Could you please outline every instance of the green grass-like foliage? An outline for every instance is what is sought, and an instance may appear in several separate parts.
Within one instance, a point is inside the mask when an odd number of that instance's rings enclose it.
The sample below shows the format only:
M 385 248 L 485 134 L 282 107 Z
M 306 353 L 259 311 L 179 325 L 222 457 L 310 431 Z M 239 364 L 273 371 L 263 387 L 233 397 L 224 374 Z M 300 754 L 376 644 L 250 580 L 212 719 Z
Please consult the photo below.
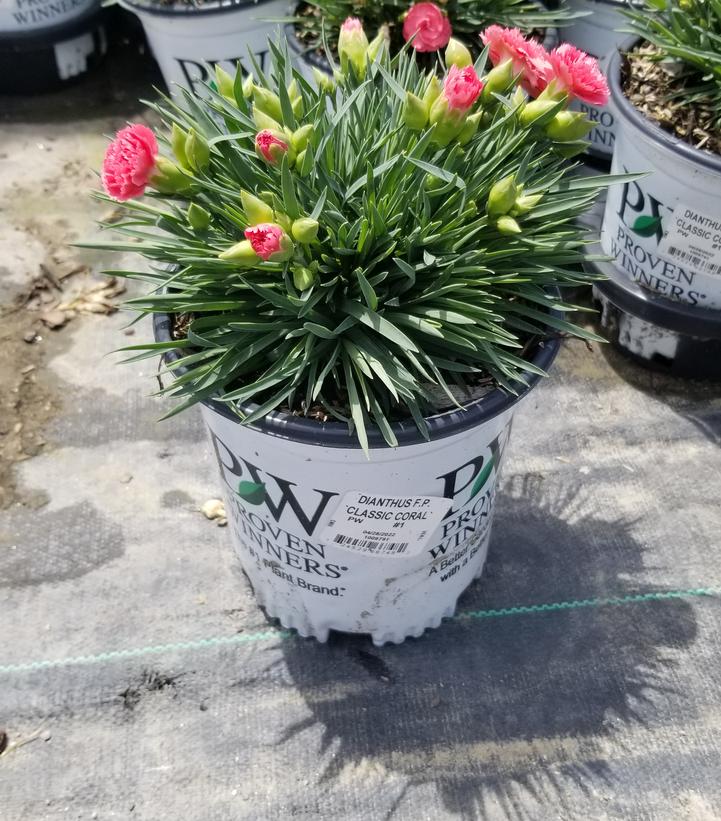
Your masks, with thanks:
M 561 2 L 557 8 L 550 10 L 532 0 L 450 0 L 437 3 L 446 13 L 451 23 L 453 35 L 480 50 L 479 32 L 493 24 L 519 28 L 524 33 L 536 32 L 566 24 L 576 15 Z M 402 35 L 403 17 L 412 4 L 412 0 L 313 0 L 307 4 L 315 9 L 316 14 L 305 14 L 294 17 L 297 32 L 301 40 L 311 47 L 322 48 L 324 35 L 333 47 L 342 23 L 349 17 L 357 17 L 362 21 L 366 30 L 373 33 L 384 25 L 389 26 L 393 52 L 404 44 Z
M 182 195 L 157 194 L 125 203 L 127 218 L 106 228 L 124 233 L 131 241 L 95 243 L 93 247 L 138 252 L 154 263 L 152 272 L 116 271 L 111 273 L 150 282 L 151 292 L 128 303 L 140 312 L 190 315 L 187 339 L 131 346 L 135 360 L 177 347 L 185 355 L 167 367 L 175 378 L 164 391 L 179 401 L 176 411 L 210 397 L 229 404 L 248 424 L 282 405 L 304 410 L 320 402 L 337 419 L 349 408 L 348 423 L 366 447 L 368 425 L 376 424 L 389 444 L 395 444 L 391 421 L 411 417 L 425 434 L 424 417 L 439 410 L 432 392 L 444 391 L 453 407 L 452 387 L 490 376 L 509 391 L 516 391 L 536 368 L 525 356 L 532 341 L 557 331 L 592 336 L 565 321 L 558 286 L 589 282 L 581 267 L 586 251 L 583 233 L 574 222 L 611 177 L 570 178 L 568 155 L 583 150 L 584 143 L 554 144 L 542 131 L 562 103 L 530 127 L 522 128 L 517 114 L 524 105 L 520 94 L 486 100 L 479 130 L 463 148 L 456 139 L 443 148 L 434 143 L 434 127 L 412 132 L 402 121 L 406 89 L 422 95 L 430 80 L 405 51 L 391 61 L 385 52 L 367 67 L 364 80 L 351 75 L 330 94 L 314 89 L 292 67 L 286 51 L 272 46 L 273 68 L 267 77 L 255 66 L 255 83 L 277 92 L 287 133 L 313 125 L 303 164 L 271 166 L 253 152 L 257 125 L 239 73 L 228 97 L 210 88 L 207 101 L 186 94 L 182 105 L 166 99 L 155 107 L 167 126 L 163 145 L 170 147 L 170 125 L 202 134 L 211 151 L 204 171 L 185 171 L 188 188 Z M 321 225 L 315 242 L 294 244 L 293 259 L 245 266 L 218 256 L 240 240 L 249 222 L 241 204 L 241 189 L 265 200 L 284 222 L 310 217 Z M 490 187 L 511 175 L 534 205 L 515 218 L 521 233 L 502 234 L 497 218 L 486 215 Z M 300 269 L 312 273 L 315 283 L 299 291 L 293 278 Z M 209 224 L 191 227 L 188 203 L 193 214 L 207 214 Z M 287 90 L 294 80 L 301 102 L 293 105 Z M 475 65 L 482 76 L 485 54 Z
M 659 49 L 658 59 L 672 61 L 680 64 L 685 82 L 681 93 L 687 103 L 701 102 L 709 104 L 717 113 L 714 126 L 721 129 L 721 0 L 643 0 L 643 7 L 639 9 L 630 8 L 626 13 L 632 24 L 632 31 Z

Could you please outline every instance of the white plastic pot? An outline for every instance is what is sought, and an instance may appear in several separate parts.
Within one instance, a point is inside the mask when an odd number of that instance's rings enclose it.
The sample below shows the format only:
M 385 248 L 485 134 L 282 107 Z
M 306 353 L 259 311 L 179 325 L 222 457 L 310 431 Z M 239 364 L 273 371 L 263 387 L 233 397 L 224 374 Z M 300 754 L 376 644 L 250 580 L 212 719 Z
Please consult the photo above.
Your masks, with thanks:
M 119 0 L 123 6 L 138 15 L 142 23 L 149 43 L 171 94 L 177 94 L 178 87 L 184 87 L 196 95 L 202 93 L 204 81 L 212 80 L 213 65 L 219 64 L 233 75 L 239 61 L 244 71 L 251 71 L 249 52 L 253 55 L 263 71 L 269 66 L 269 54 L 268 39 L 274 37 L 278 30 L 278 24 L 270 21 L 288 16 L 288 0 L 212 0 L 196 6 L 178 2 L 172 5 L 160 5 L 139 0 Z
M 572 44 L 598 59 L 601 68 L 606 74 L 609 61 L 621 42 L 627 39 L 627 35 L 618 31 L 629 23 L 622 13 L 625 4 L 616 0 L 569 0 L 568 5 L 573 11 L 590 13 L 586 16 L 577 18 L 561 30 L 561 40 Z M 594 126 L 588 137 L 589 143 L 589 153 L 597 157 L 610 161 L 613 153 L 615 138 L 615 116 L 612 101 L 606 106 L 596 106 L 576 100 L 572 103 L 571 108 L 586 114 Z
M 431 442 L 423 441 L 413 423 L 395 425 L 400 447 L 391 448 L 373 431 L 368 458 L 342 423 L 320 423 L 274 412 L 252 427 L 243 426 L 227 407 L 210 401 L 201 407 L 220 469 L 227 513 L 237 554 L 260 604 L 286 627 L 325 642 L 330 629 L 371 635 L 374 643 L 400 642 L 408 636 L 418 636 L 454 612 L 458 597 L 483 570 L 490 535 L 497 477 L 508 441 L 516 403 L 538 382 L 538 376 L 530 376 L 529 386 L 516 397 L 497 389 L 469 405 L 466 411 L 456 410 L 430 418 Z M 559 343 L 555 340 L 541 344 L 533 361 L 544 370 L 553 362 Z M 170 318 L 158 316 L 155 327 L 157 340 L 169 340 Z
M 649 176 L 628 184 L 610 187 L 608 193 L 601 234 L 602 251 L 611 257 L 617 270 L 643 287 L 675 300 L 707 308 L 721 309 L 721 157 L 695 148 L 654 124 L 635 109 L 623 94 L 621 83 L 621 55 L 617 52 L 609 65 L 609 81 L 619 124 L 611 173 L 649 172 Z M 632 48 L 634 40 L 624 43 L 622 51 Z

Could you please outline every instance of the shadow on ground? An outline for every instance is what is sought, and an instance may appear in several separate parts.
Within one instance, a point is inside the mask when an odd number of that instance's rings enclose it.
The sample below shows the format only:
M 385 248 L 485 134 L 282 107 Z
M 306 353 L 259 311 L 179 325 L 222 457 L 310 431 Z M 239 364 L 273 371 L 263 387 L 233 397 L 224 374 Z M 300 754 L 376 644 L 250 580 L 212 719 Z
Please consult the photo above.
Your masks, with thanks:
M 336 635 L 327 647 L 311 641 L 289 641 L 282 646 L 289 683 L 301 692 L 311 715 L 285 732 L 281 745 L 308 728 L 322 725 L 327 766 L 320 780 L 335 779 L 345 769 L 370 764 L 396 776 L 399 787 L 385 818 L 393 818 L 410 787 L 434 784 L 449 815 L 465 819 L 482 819 L 491 804 L 512 819 L 528 818 L 525 808 L 536 801 L 553 816 L 566 804 L 569 780 L 585 791 L 612 778 L 604 745 L 620 725 L 644 724 L 668 686 L 669 649 L 687 647 L 696 637 L 696 622 L 690 605 L 678 599 L 639 605 L 593 607 L 533 615 L 454 621 L 400 647 L 377 649 L 365 638 Z M 598 518 L 590 498 L 583 498 L 573 489 L 550 496 L 540 476 L 510 481 L 499 499 L 496 526 L 486 574 L 460 601 L 460 611 L 635 593 L 643 566 L 643 547 L 631 536 L 631 523 Z

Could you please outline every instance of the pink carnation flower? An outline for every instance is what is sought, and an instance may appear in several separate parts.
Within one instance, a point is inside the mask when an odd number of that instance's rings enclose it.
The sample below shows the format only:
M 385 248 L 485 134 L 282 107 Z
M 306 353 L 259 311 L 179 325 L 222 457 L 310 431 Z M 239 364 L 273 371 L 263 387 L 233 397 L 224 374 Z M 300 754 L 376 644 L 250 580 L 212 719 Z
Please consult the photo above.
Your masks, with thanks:
M 462 112 L 467 111 L 475 102 L 481 93 L 483 85 L 472 65 L 461 69 L 454 65 L 450 69 L 444 81 L 443 94 L 448 102 L 449 109 Z
M 597 60 L 570 44 L 565 43 L 551 51 L 550 60 L 552 71 L 551 78 L 556 89 L 592 105 L 605 105 L 609 98 L 609 88 L 605 77 L 599 67 Z
M 281 252 L 284 250 L 283 245 L 284 234 L 283 230 L 279 225 L 271 223 L 262 223 L 255 226 L 251 226 L 244 231 L 245 238 L 250 241 L 252 248 L 259 257 L 267 262 L 272 256 Z
M 489 47 L 489 56 L 494 67 L 511 59 L 514 74 L 520 75 L 521 86 L 534 98 L 544 90 L 552 73 L 550 57 L 545 48 L 537 41 L 525 38 L 517 28 L 511 29 L 492 24 L 481 35 L 482 42 Z
M 413 37 L 412 47 L 419 52 L 431 52 L 445 47 L 448 43 L 452 33 L 451 24 L 446 14 L 435 4 L 431 2 L 421 2 L 411 6 L 405 19 L 402 32 L 404 38 L 407 42 Z
M 132 124 L 117 132 L 115 139 L 111 142 L 106 151 L 102 168 L 102 182 L 104 189 L 109 196 L 119 201 L 123 201 L 140 196 L 144 193 L 155 168 L 158 146 L 154 133 L 150 128 L 141 124 Z
M 287 153 L 289 146 L 281 136 L 270 130 L 266 129 L 261 131 L 256 135 L 255 142 L 256 152 L 270 164 L 276 165 L 281 161 L 283 154 Z

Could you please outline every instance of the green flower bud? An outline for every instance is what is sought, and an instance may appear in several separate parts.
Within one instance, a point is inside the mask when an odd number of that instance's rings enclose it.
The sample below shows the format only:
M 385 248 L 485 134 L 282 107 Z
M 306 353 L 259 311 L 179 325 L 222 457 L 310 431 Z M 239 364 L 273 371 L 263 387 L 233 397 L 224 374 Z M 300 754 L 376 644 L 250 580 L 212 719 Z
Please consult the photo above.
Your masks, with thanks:
M 442 91 L 442 86 L 437 76 L 433 74 L 430 79 L 423 96 L 423 101 L 428 111 L 431 107 L 440 96 Z
M 291 141 L 293 146 L 297 152 L 301 152 L 305 150 L 312 135 L 315 127 L 311 124 L 307 124 L 297 129 L 291 136 Z
M 252 96 L 255 85 L 254 82 L 254 77 L 252 73 L 249 73 L 244 79 L 242 83 L 242 91 L 244 99 L 248 99 Z
M 205 231 L 209 226 L 211 218 L 211 214 L 205 209 L 196 203 L 191 203 L 187 212 L 187 219 L 192 228 L 197 231 Z
M 173 122 L 171 134 L 171 147 L 176 158 L 180 166 L 187 169 L 190 168 L 185 150 L 185 143 L 187 139 L 187 133 L 183 131 L 177 123 Z
M 491 217 L 501 216 L 509 213 L 516 203 L 516 201 L 521 192 L 515 181 L 515 177 L 511 175 L 497 182 L 491 187 L 488 198 L 486 209 L 487 214 Z
M 527 213 L 533 209 L 543 198 L 543 194 L 537 194 L 533 195 L 522 195 L 517 198 L 515 204 L 510 213 L 514 216 Z
M 438 177 L 430 173 L 427 173 L 424 182 L 426 191 L 432 192 L 437 190 L 446 185 L 445 181 Z
M 258 263 L 260 259 L 254 250 L 249 240 L 242 240 L 219 254 L 218 257 L 224 260 L 231 260 L 245 266 L 252 266 Z
M 422 131 L 428 123 L 428 109 L 425 102 L 410 91 L 406 91 L 406 96 L 403 108 L 402 115 L 404 124 L 412 130 Z
M 282 126 L 278 122 L 261 110 L 254 106 L 253 111 L 253 119 L 259 131 L 268 130 L 275 132 L 282 132 L 283 130 Z
M 294 78 L 288 87 L 288 93 L 294 115 L 298 117 L 302 116 L 303 108 L 303 102 L 296 79 Z
M 318 277 L 317 273 L 306 267 L 295 267 L 292 272 L 294 285 L 297 290 L 302 291 L 306 290 L 312 286 L 316 281 Z
M 305 149 L 298 153 L 295 163 L 295 168 L 298 174 L 302 177 L 304 177 L 308 175 L 312 169 L 312 154 Z
M 501 63 L 492 69 L 486 76 L 484 82 L 484 86 L 481 95 L 481 100 L 486 103 L 495 102 L 494 94 L 505 94 L 510 90 L 514 82 L 513 61 L 509 59 Z
M 511 101 L 515 109 L 519 109 L 525 105 L 527 101 L 526 95 L 520 85 L 517 85 L 511 96 Z
M 292 230 L 292 222 L 288 216 L 282 212 L 276 211 L 275 222 L 283 229 L 286 234 L 290 234 Z
M 322 92 L 330 94 L 334 92 L 336 87 L 334 79 L 331 76 L 313 66 L 312 70 L 312 74 L 317 86 Z
M 529 127 L 545 116 L 553 109 L 557 106 L 558 102 L 554 100 L 548 99 L 544 100 L 540 98 L 527 103 L 520 112 L 519 117 L 519 121 L 523 127 Z
M 279 123 L 283 121 L 281 104 L 278 95 L 262 86 L 253 85 L 253 95 L 254 111 L 259 110 Z
M 234 80 L 232 76 L 217 64 L 215 65 L 215 80 L 218 91 L 224 97 L 235 103 Z
M 379 29 L 375 37 L 370 43 L 367 52 L 368 59 L 372 62 L 376 60 L 383 50 L 387 50 L 390 43 L 390 34 L 388 25 L 385 22 Z
M 559 111 L 546 127 L 545 132 L 548 137 L 557 142 L 571 142 L 585 138 L 592 129 L 594 125 L 587 119 L 586 115 L 579 112 Z
M 254 195 L 246 191 L 242 190 L 240 195 L 243 209 L 249 225 L 256 225 L 260 223 L 274 222 L 274 211 L 270 206 Z
M 209 165 L 210 153 L 210 149 L 208 144 L 204 137 L 191 128 L 188 133 L 185 143 L 185 153 L 190 167 L 195 171 L 202 171 Z
M 446 67 L 450 69 L 453 64 L 460 69 L 473 65 L 473 61 L 472 56 L 468 48 L 455 38 L 451 37 L 446 48 L 445 55 L 445 61 Z
M 319 223 L 314 219 L 306 217 L 297 219 L 292 223 L 291 232 L 293 238 L 297 241 L 304 244 L 309 244 L 315 241 L 317 237 L 319 229 Z
M 516 220 L 512 217 L 506 215 L 499 218 L 496 223 L 496 228 L 501 234 L 510 235 L 518 234 L 522 233 L 522 229 Z
M 464 124 L 458 137 L 458 141 L 461 146 L 465 145 L 476 135 L 483 115 L 482 110 L 468 116 Z
M 159 156 L 156 158 L 155 169 L 150 180 L 150 184 L 159 192 L 168 194 L 181 193 L 187 190 L 193 182 L 183 173 L 181 169 L 165 157 Z
M 369 47 L 369 43 L 361 22 L 356 18 L 349 17 L 341 27 L 338 39 L 338 52 L 340 59 L 342 72 L 347 73 L 351 65 L 358 80 L 365 76 L 367 54 Z
M 450 109 L 448 101 L 444 95 L 440 95 L 431 106 L 429 114 L 429 122 L 435 126 L 432 141 L 442 147 L 446 146 L 455 138 L 459 136 L 466 120 L 465 112 Z

